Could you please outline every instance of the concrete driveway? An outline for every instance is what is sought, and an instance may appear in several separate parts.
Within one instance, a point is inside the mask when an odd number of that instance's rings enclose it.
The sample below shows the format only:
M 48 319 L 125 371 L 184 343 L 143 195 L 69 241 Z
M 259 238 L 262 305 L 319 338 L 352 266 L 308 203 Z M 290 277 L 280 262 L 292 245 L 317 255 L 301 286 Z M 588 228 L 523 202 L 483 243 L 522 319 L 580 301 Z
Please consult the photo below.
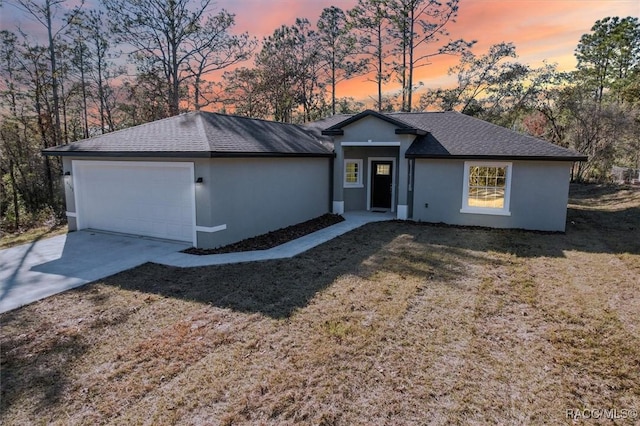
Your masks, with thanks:
M 131 268 L 152 260 L 182 250 L 190 245 L 186 244 L 90 231 L 79 231 L 7 249 L 0 251 L 0 313 L 5 312 L 46 297 Z

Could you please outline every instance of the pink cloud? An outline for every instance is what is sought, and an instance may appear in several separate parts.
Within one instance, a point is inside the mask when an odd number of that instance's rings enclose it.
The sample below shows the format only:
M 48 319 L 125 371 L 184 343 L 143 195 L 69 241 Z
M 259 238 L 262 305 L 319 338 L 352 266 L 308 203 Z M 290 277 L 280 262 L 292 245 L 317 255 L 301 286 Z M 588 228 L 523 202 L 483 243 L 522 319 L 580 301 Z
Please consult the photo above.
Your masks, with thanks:
M 578 2 L 573 0 L 461 0 L 457 22 L 451 24 L 449 28 L 452 39 L 463 38 L 469 40 L 474 39 L 478 41 L 473 50 L 478 54 L 486 52 L 490 45 L 501 42 L 515 42 L 519 61 L 532 66 L 540 66 L 543 61 L 557 62 L 562 70 L 570 70 L 576 65 L 573 53 L 581 35 L 588 32 L 596 20 L 609 16 L 640 16 L 640 3 L 636 0 L 586 0 Z M 217 0 L 211 7 L 212 12 L 223 8 L 237 15 L 235 32 L 246 32 L 260 39 L 271 34 L 279 26 L 293 24 L 296 18 L 308 18 L 314 25 L 323 8 L 334 5 L 346 11 L 356 4 L 358 0 Z M 432 64 L 416 70 L 416 81 L 423 81 L 426 87 L 437 87 L 451 83 L 451 77 L 447 77 L 447 70 L 458 62 L 455 57 L 439 57 L 434 59 Z M 43 27 L 6 2 L 0 10 L 0 28 L 14 30 L 18 22 L 24 30 L 38 37 L 43 33 Z M 358 77 L 339 85 L 339 96 L 352 96 L 363 99 L 375 92 L 375 84 Z M 397 90 L 397 85 L 389 84 L 388 91 Z M 69 0 L 69 5 L 80 0 Z M 88 0 L 94 3 L 98 0 Z

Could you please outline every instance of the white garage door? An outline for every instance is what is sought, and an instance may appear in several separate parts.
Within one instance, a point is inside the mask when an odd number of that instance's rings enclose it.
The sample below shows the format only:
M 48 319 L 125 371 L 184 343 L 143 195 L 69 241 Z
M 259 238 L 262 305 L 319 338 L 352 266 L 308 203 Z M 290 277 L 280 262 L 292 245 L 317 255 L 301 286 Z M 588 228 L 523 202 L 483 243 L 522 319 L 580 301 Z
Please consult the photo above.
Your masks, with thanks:
M 113 161 L 88 161 L 74 160 L 72 165 L 78 229 L 88 228 L 190 242 L 194 241 L 195 203 L 193 163 L 183 162 L 135 162 Z

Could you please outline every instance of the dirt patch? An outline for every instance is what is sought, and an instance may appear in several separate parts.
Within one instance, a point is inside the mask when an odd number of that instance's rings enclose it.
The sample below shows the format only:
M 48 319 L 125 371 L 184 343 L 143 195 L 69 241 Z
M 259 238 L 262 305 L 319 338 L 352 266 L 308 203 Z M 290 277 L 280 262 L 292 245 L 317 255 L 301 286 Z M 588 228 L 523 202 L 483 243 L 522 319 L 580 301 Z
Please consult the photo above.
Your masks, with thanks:
M 1 315 L 2 370 L 0 420 L 3 424 L 214 424 L 239 425 L 324 424 L 572 424 L 567 413 L 614 412 L 626 415 L 611 424 L 636 425 L 640 398 L 640 335 L 636 321 L 640 314 L 640 250 L 630 229 L 640 227 L 640 198 L 637 192 L 591 186 L 573 187 L 566 234 L 541 234 L 515 231 L 439 227 L 400 222 L 370 223 L 291 259 L 197 268 L 177 268 L 148 264 Z
M 258 236 L 243 240 L 239 242 L 218 248 L 212 249 L 208 249 L 190 248 L 183 251 L 184 253 L 198 255 L 204 255 L 228 253 L 259 250 L 266 250 L 296 239 L 325 228 L 344 221 L 342 216 L 334 214 L 326 214 L 324 215 L 307 221 Z

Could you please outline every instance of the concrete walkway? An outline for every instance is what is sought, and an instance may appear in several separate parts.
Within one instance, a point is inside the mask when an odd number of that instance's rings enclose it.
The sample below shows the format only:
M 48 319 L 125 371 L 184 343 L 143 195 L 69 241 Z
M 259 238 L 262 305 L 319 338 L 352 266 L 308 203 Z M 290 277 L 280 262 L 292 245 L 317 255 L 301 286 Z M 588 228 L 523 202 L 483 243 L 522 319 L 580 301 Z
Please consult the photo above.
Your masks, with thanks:
M 176 252 L 152 260 L 152 262 L 177 267 L 192 267 L 238 263 L 289 258 L 293 257 L 370 222 L 393 220 L 396 216 L 391 213 L 347 212 L 342 215 L 346 220 L 339 223 L 267 250 L 252 251 L 209 255 L 193 255 Z
M 149 262 L 179 267 L 194 267 L 290 258 L 370 222 L 392 220 L 396 216 L 390 213 L 351 212 L 343 214 L 344 221 L 268 250 L 202 256 L 179 253 L 189 245 L 174 242 L 91 231 L 80 231 L 45 239 L 0 251 L 0 313 L 5 312 L 50 296 Z

